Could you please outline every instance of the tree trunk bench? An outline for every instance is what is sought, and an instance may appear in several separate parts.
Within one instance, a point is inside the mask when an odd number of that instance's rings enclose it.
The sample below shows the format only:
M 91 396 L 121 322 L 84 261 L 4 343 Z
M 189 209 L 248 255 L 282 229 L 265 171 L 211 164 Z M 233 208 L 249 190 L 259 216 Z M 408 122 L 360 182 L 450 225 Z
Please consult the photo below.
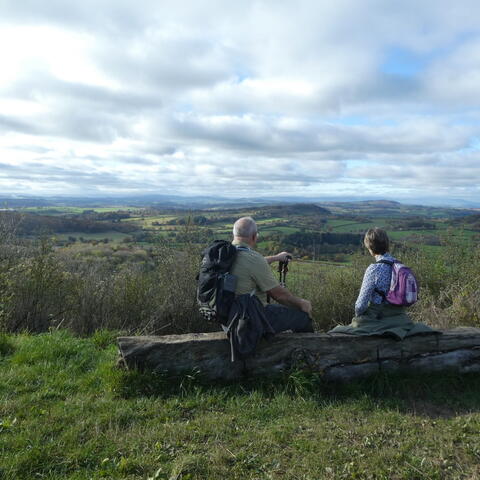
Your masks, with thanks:
M 258 346 L 256 355 L 245 362 L 230 362 L 230 345 L 224 332 L 186 334 L 182 335 L 118 337 L 118 343 L 121 363 L 128 368 L 149 369 L 175 376 L 187 372 L 198 371 L 205 378 L 213 380 L 231 380 L 247 375 L 270 375 L 290 369 L 302 369 L 321 373 L 327 380 L 346 381 L 355 378 L 368 376 L 380 371 L 392 372 L 396 371 L 423 372 L 451 371 L 459 373 L 480 372 L 480 329 L 463 327 L 445 331 L 440 335 L 436 334 L 413 336 L 400 341 L 386 337 L 370 336 L 331 335 L 323 333 L 309 333 L 299 334 L 285 333 L 276 335 L 272 340 L 263 342 Z

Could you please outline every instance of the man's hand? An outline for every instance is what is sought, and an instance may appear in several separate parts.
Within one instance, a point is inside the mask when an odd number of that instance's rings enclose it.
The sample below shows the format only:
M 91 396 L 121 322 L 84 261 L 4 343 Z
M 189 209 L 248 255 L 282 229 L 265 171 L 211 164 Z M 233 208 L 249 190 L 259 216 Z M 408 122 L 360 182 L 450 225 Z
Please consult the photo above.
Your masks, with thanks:
M 287 252 L 282 252 L 275 255 L 276 259 L 276 261 L 283 262 L 287 261 L 287 259 L 290 260 L 293 258 L 292 254 L 291 254 Z M 287 258 L 288 257 L 290 258 Z
M 306 313 L 311 317 L 312 309 L 311 302 L 302 298 L 297 297 L 291 294 L 288 288 L 278 285 L 272 289 L 267 292 L 271 297 L 279 303 L 288 307 L 295 308 L 302 311 Z
M 300 305 L 300 309 L 311 317 L 312 311 L 312 306 L 310 301 L 303 299 L 301 299 Z
M 289 257 L 288 260 L 291 260 L 293 257 L 291 253 L 287 252 L 282 252 L 275 255 L 267 257 L 265 257 L 266 261 L 270 264 L 274 262 L 283 262 L 287 261 L 287 257 Z

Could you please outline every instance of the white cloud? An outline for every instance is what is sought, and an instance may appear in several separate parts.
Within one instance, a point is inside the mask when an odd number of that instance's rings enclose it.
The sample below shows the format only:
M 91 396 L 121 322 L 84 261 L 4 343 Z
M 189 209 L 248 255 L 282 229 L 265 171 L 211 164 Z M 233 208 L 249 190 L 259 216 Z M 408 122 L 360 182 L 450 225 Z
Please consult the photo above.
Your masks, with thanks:
M 433 195 L 448 192 L 480 200 L 478 187 L 480 122 L 480 3 L 470 0 L 454 3 L 441 0 L 395 2 L 340 0 L 334 3 L 303 0 L 295 3 L 251 0 L 227 5 L 219 0 L 191 2 L 117 1 L 67 3 L 57 0 L 43 2 L 3 0 L 0 22 L 0 190 L 44 193 L 146 191 L 177 193 L 339 195 L 356 193 L 404 197 L 414 191 Z

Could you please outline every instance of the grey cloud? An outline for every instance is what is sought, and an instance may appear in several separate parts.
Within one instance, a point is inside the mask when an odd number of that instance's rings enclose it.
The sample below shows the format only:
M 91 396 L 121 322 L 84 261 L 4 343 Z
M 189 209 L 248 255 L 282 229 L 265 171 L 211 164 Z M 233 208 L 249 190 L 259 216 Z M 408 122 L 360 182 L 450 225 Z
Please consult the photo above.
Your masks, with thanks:
M 2 21 L 14 21 L 22 23 L 43 24 L 49 24 L 63 26 L 67 25 L 81 29 L 101 29 L 112 33 L 121 32 L 127 29 L 133 30 L 145 26 L 148 14 L 140 8 L 138 2 L 133 3 L 124 0 L 99 2 L 92 0 L 85 0 L 81 2 L 69 3 L 59 0 L 50 0 L 40 3 L 35 0 L 25 0 L 20 3 L 14 0 L 2 0 Z
M 184 33 L 179 32 L 174 36 L 163 38 L 161 34 L 152 36 L 141 36 L 135 40 L 141 49 L 141 53 L 129 52 L 127 46 L 118 56 L 118 45 L 105 43 L 100 46 L 96 55 L 96 61 L 104 70 L 114 77 L 135 86 L 143 88 L 152 88 L 160 92 L 164 91 L 168 93 L 194 88 L 210 88 L 217 83 L 228 78 L 232 75 L 230 54 L 229 49 L 212 41 L 198 36 L 188 36 Z
M 155 165 L 157 161 L 143 157 L 139 155 L 117 155 L 112 158 L 112 160 L 121 164 L 132 165 L 140 165 L 138 166 L 147 165 Z M 98 163 L 104 163 L 105 159 L 100 158 Z
M 132 128 L 131 120 L 122 113 L 115 114 L 101 111 L 73 101 L 56 104 L 57 108 L 53 113 L 33 115 L 27 122 L 16 118 L 0 118 L 0 128 L 7 132 L 25 133 L 38 136 L 57 137 L 73 140 L 103 142 L 108 143 L 119 137 L 130 137 Z
M 9 170 L 8 179 L 13 182 L 20 181 L 33 181 L 42 186 L 46 187 L 50 184 L 61 182 L 72 187 L 93 187 L 127 187 L 143 188 L 146 183 L 133 180 L 126 182 L 124 178 L 114 173 L 91 171 L 86 171 L 85 169 L 51 166 L 38 162 L 31 162 L 27 165 L 18 166 L 14 165 L 7 165 Z M 3 169 L 3 164 L 0 168 L 0 176 Z
M 118 137 L 127 137 L 131 136 L 132 125 L 137 117 L 147 115 L 146 110 L 155 113 L 161 108 L 162 103 L 160 98 L 153 93 L 143 94 L 124 90 L 117 92 L 101 87 L 78 84 L 62 81 L 45 74 L 38 74 L 32 77 L 22 79 L 2 96 L 36 102 L 45 108 L 46 112 L 29 116 L 28 119 L 0 116 L 0 129 L 28 134 L 53 136 L 81 140 L 88 140 L 104 142 L 110 142 Z
M 276 122 L 264 117 L 203 117 L 188 115 L 176 119 L 169 126 L 173 134 L 185 139 L 200 140 L 235 150 L 249 150 L 263 152 L 269 152 L 273 155 L 286 152 L 292 153 L 307 152 L 345 151 L 355 153 L 423 153 L 454 150 L 468 146 L 472 133 L 476 130 L 469 127 L 448 127 L 439 123 L 414 120 L 411 125 L 389 126 L 347 126 L 307 123 L 295 128 L 283 127 Z
M 450 165 L 446 166 L 439 164 L 431 165 L 429 169 L 420 168 L 410 165 L 400 164 L 396 166 L 379 164 L 376 169 L 373 165 L 367 168 L 353 168 L 347 173 L 347 177 L 371 183 L 380 185 L 384 188 L 393 189 L 420 189 L 425 192 L 429 191 L 433 193 L 439 188 L 451 189 L 452 192 L 464 187 L 477 188 L 476 182 L 472 186 L 472 178 L 478 176 L 478 168 L 466 167 L 459 165 Z
M 480 34 L 477 30 L 477 34 L 459 45 L 448 54 L 433 63 L 424 75 L 424 80 L 429 92 L 429 97 L 437 103 L 444 104 L 450 108 L 472 109 L 478 112 L 480 105 Z
M 52 101 L 61 105 L 64 101 L 73 101 L 83 108 L 88 108 L 115 113 L 126 112 L 130 113 L 145 110 L 162 108 L 162 101 L 159 95 L 153 91 L 142 93 L 125 88 L 119 91 L 100 86 L 62 81 L 45 72 L 34 70 L 16 81 L 14 86 L 4 92 L 4 96 L 41 102 Z
M 51 150 L 52 149 L 37 145 L 16 145 L 12 147 L 9 148 L 13 148 L 11 149 L 22 151 L 30 152 L 38 154 L 43 154 L 47 153 L 51 151 Z
M 19 168 L 14 165 L 1 162 L 0 165 L 0 175 L 4 174 L 8 175 L 9 173 L 10 172 L 15 171 L 19 170 L 17 169 Z
M 30 122 L 4 115 L 0 115 L 0 131 L 7 132 L 12 131 L 16 131 L 28 134 L 34 134 L 38 133 L 38 130 L 34 124 Z
M 149 154 L 159 156 L 171 155 L 179 150 L 179 146 L 173 146 L 169 144 L 165 145 L 158 145 L 154 139 L 148 144 L 143 146 L 138 150 L 143 154 Z

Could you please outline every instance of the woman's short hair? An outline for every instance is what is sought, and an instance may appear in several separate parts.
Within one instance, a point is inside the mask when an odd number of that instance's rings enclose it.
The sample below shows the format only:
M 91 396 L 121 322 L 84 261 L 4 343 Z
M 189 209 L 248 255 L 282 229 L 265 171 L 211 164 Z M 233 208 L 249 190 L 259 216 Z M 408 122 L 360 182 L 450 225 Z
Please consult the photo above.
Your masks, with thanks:
M 365 235 L 364 239 L 364 243 L 365 247 L 371 250 L 375 254 L 380 255 L 384 254 L 389 251 L 389 239 L 386 231 L 380 228 L 376 227 L 368 230 Z

